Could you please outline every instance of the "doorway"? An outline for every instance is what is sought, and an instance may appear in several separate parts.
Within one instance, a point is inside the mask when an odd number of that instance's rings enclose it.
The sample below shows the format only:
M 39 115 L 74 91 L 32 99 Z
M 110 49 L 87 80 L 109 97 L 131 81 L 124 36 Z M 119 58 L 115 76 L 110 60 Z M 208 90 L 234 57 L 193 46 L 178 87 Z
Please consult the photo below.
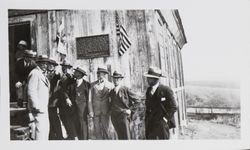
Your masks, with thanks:
M 15 83 L 17 82 L 17 78 L 15 70 L 15 64 L 16 62 L 15 55 L 17 51 L 17 45 L 20 40 L 24 40 L 26 41 L 28 45 L 28 49 L 30 49 L 31 37 L 30 32 L 31 34 L 30 27 L 30 23 L 28 20 L 27 22 L 23 22 L 14 24 L 9 24 L 9 71 L 10 95 L 10 102 L 17 102 L 16 97 Z

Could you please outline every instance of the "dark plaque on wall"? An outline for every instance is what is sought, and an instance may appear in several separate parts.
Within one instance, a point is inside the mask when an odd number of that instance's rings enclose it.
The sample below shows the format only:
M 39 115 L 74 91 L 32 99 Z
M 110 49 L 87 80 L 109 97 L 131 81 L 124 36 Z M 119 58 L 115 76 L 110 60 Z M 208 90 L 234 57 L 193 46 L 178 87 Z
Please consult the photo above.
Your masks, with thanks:
M 80 37 L 76 38 L 77 60 L 78 59 L 88 59 L 100 57 L 105 57 L 110 56 L 109 41 L 109 35 L 107 34 L 103 34 L 101 35 L 96 35 L 92 36 Z

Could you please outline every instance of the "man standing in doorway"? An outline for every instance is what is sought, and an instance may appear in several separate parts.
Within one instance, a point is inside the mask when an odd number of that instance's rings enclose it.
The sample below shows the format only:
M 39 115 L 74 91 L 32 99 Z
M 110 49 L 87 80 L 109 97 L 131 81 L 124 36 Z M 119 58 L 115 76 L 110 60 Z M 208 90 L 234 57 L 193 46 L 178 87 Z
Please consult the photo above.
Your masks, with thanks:
M 21 40 L 20 42 L 19 40 L 17 47 L 17 51 L 15 55 L 15 65 L 17 77 L 16 84 L 15 82 L 16 93 L 18 105 L 19 107 L 23 107 L 23 103 L 25 98 L 25 90 L 24 86 L 25 82 L 24 67 L 24 61 L 23 57 L 24 55 L 24 51 L 27 50 L 27 42 L 23 40 Z
M 161 84 L 160 83 L 160 78 L 163 77 L 160 69 L 155 67 L 150 67 L 147 73 L 144 74 L 145 77 L 147 77 L 147 81 L 149 85 L 149 88 L 147 89 L 146 96 L 146 114 L 145 119 L 146 135 L 146 139 L 169 139 L 170 135 L 169 130 L 170 129 L 175 127 L 174 113 L 177 111 L 177 107 L 173 93 L 173 91 L 168 87 Z
M 114 88 L 113 84 L 107 80 L 108 70 L 105 68 L 107 67 L 98 67 L 97 72 L 97 78 L 98 80 L 96 81 L 91 89 L 91 96 L 89 104 L 90 106 L 90 116 L 93 117 L 94 125 L 94 131 L 96 139 L 110 139 L 109 128 L 110 116 L 109 111 L 110 113 L 110 107 L 109 109 L 110 104 L 110 100 L 109 95 L 110 91 Z

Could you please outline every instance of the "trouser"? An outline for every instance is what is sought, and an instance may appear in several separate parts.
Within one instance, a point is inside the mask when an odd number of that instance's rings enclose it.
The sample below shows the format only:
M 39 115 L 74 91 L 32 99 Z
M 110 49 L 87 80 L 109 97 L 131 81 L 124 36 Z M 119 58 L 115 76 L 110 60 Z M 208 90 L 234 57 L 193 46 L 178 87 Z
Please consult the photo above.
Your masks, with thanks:
M 78 119 L 76 120 L 76 124 L 80 125 L 78 127 L 78 138 L 81 140 L 87 140 L 88 138 L 88 119 L 87 117 L 88 113 L 87 102 L 82 102 L 77 104 L 76 103 L 77 111 Z
M 67 106 L 59 107 L 59 112 L 60 118 L 64 126 L 68 136 L 68 138 L 66 139 L 70 140 L 74 140 L 77 135 L 77 122 L 76 124 L 77 117 L 75 112 L 74 114 L 74 110 L 73 106 L 74 108 L 73 104 L 71 107 Z
M 98 115 L 100 116 L 95 116 L 93 120 L 94 122 L 94 130 L 96 138 L 97 139 L 110 139 L 109 130 L 109 116 L 107 115 Z
M 57 107 L 49 107 L 48 111 L 49 113 L 49 121 L 50 125 L 49 136 L 49 140 L 62 140 L 63 138 L 61 124 L 59 117 L 57 113 Z
M 23 85 L 21 87 L 17 88 L 16 89 L 17 103 L 19 107 L 25 107 L 23 104 L 23 103 L 26 99 L 27 102 L 26 98 L 27 98 L 26 94 L 27 88 L 27 86 L 25 82 L 22 82 Z
M 130 122 L 127 115 L 125 114 L 121 114 L 122 113 L 118 114 L 111 114 L 111 120 L 116 132 L 118 136 L 118 139 L 131 139 L 130 132 L 130 125 L 129 127 Z
M 35 115 L 35 127 L 33 131 L 31 132 L 34 132 L 32 137 L 35 139 L 33 140 L 48 140 L 49 134 L 49 124 L 48 113 L 39 113 Z
M 167 123 L 164 122 L 164 121 L 160 121 L 162 122 L 158 125 L 150 125 L 150 127 L 147 127 L 146 130 L 146 139 L 169 139 L 170 137 L 169 128 L 167 124 Z

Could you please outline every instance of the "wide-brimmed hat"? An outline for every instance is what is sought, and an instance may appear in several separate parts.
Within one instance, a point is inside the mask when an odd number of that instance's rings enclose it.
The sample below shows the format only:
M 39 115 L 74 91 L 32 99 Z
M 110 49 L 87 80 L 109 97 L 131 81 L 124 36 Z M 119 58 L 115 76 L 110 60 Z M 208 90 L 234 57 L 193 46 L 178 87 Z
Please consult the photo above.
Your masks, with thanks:
M 49 58 L 49 63 L 54 65 L 57 66 L 58 64 L 56 60 L 52 58 Z
M 37 63 L 42 62 L 50 62 L 50 61 L 47 55 L 39 55 L 37 59 L 36 58 L 36 62 L 39 62 Z
M 116 71 L 115 70 L 112 76 L 114 78 L 124 78 L 124 76 L 120 73 L 119 73 Z
M 65 60 L 64 59 L 63 63 L 59 64 L 63 67 L 70 67 L 71 69 L 72 66 L 69 61 Z
M 109 73 L 107 69 L 103 66 L 99 67 L 98 66 L 97 73 L 102 72 L 108 74 Z
M 32 50 L 24 50 L 23 55 L 24 58 L 36 58 L 37 54 L 37 53 Z
M 79 71 L 80 72 L 84 75 L 88 75 L 86 73 L 86 71 L 79 67 L 73 69 L 76 71 Z
M 27 47 L 28 46 L 26 41 L 22 40 L 19 41 L 17 46 L 19 47 L 21 45 Z
M 161 69 L 160 69 L 156 67 L 149 67 L 149 68 L 148 72 L 144 73 L 144 76 L 150 78 L 155 78 L 166 77 L 162 75 L 162 73 Z

